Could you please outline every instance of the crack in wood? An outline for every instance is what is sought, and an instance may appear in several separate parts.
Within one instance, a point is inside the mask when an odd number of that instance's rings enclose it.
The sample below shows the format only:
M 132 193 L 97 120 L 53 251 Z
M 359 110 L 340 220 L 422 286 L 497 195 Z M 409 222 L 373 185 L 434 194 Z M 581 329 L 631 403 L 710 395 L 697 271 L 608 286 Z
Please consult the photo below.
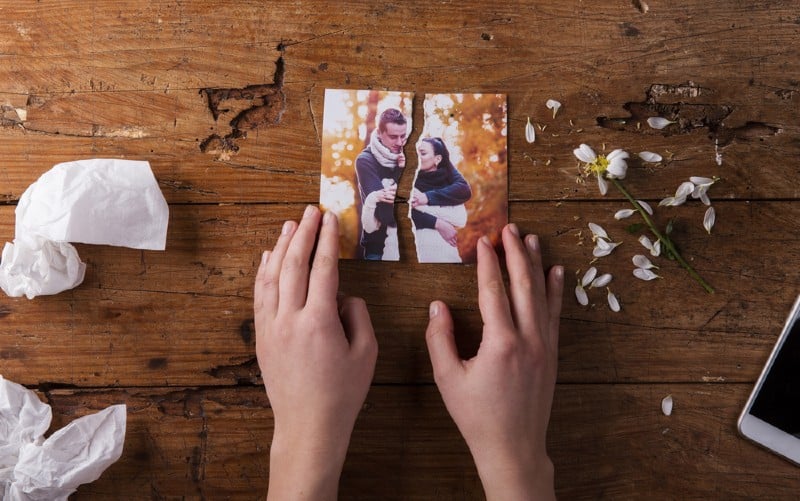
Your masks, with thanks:
M 695 103 L 686 103 L 683 99 L 692 99 L 713 93 L 712 89 L 701 87 L 691 81 L 680 85 L 662 84 L 652 84 L 647 92 L 645 100 L 641 102 L 627 102 L 622 107 L 631 114 L 627 117 L 596 117 L 597 124 L 602 127 L 614 130 L 640 133 L 661 134 L 666 136 L 689 133 L 697 129 L 708 128 L 712 140 L 720 147 L 726 146 L 735 140 L 748 140 L 761 139 L 781 133 L 780 127 L 759 122 L 749 121 L 744 125 L 737 127 L 726 127 L 723 122 L 734 110 L 733 105 L 726 105 Z M 662 129 L 653 129 L 647 125 L 647 119 L 653 117 L 662 117 L 675 122 Z M 665 103 L 658 100 L 673 97 L 679 101 Z
M 239 140 L 247 138 L 247 131 L 279 124 L 286 107 L 286 97 L 284 91 L 285 63 L 282 55 L 276 60 L 273 83 L 251 85 L 241 88 L 204 88 L 199 91 L 206 96 L 212 117 L 216 122 L 223 114 L 236 113 L 229 123 L 231 130 L 226 135 L 211 134 L 202 141 L 199 147 L 202 152 L 217 156 L 218 160 L 227 161 L 239 151 Z
M 223 365 L 207 370 L 206 373 L 215 378 L 224 379 L 234 379 L 238 385 L 246 384 L 251 385 L 261 384 L 259 380 L 261 375 L 256 356 L 252 357 L 239 364 Z

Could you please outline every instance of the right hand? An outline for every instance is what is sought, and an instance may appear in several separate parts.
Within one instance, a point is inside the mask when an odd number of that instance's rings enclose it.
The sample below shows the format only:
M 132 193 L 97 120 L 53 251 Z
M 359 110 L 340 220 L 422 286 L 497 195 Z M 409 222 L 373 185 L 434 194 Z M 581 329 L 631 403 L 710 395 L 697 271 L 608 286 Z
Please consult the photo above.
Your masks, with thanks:
M 453 335 L 453 321 L 447 306 L 438 300 L 431 303 L 430 318 L 426 336 L 436 382 L 445 404 L 471 451 L 488 500 L 555 499 L 553 480 L 553 465 L 547 454 L 545 443 L 556 378 L 558 333 L 564 278 L 563 266 L 552 267 L 545 280 L 537 236 L 529 235 L 523 243 L 514 224 L 505 227 L 502 236 L 510 282 L 510 301 L 505 291 L 498 258 L 486 236 L 478 242 L 478 300 L 483 323 L 483 338 L 476 356 L 468 361 L 459 357 Z
M 435 225 L 435 228 L 446 242 L 453 247 L 457 247 L 457 232 L 456 227 L 441 218 L 437 218 Z
M 397 183 L 392 185 L 384 188 L 383 189 L 374 191 L 368 195 L 368 198 L 372 198 L 375 203 L 381 202 L 393 204 L 394 202 L 397 190 Z

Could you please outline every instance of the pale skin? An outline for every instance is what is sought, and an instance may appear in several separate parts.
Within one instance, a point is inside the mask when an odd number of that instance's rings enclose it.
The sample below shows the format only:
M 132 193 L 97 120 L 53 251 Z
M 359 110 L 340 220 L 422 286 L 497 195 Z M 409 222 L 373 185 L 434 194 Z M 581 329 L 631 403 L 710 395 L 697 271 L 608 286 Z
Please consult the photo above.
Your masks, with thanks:
M 256 352 L 276 422 L 270 454 L 269 499 L 336 499 L 338 483 L 356 417 L 365 400 L 374 371 L 378 347 L 364 301 L 356 298 L 337 299 L 338 224 L 335 217 L 309 206 L 299 224 L 288 221 L 272 252 L 265 252 L 255 282 Z M 564 270 L 558 265 L 544 275 L 537 237 L 530 235 L 521 240 L 516 224 L 505 226 L 502 236 L 511 283 L 506 295 L 498 258 L 487 237 L 478 242 L 478 301 L 484 324 L 483 340 L 476 356 L 464 361 L 457 354 L 450 311 L 442 301 L 432 302 L 426 337 L 436 381 L 446 406 L 471 451 L 488 500 L 554 499 L 552 463 L 546 453 L 545 440 L 556 376 L 558 332 Z

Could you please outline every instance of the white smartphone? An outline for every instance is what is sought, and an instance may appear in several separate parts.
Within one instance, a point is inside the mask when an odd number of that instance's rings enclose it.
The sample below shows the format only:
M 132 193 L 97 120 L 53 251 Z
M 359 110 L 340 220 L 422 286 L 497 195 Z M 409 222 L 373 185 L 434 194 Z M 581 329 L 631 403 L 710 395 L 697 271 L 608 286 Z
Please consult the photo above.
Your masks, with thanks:
M 738 428 L 741 435 L 773 451 L 800 466 L 800 295 L 795 302 L 782 331 L 738 421 Z

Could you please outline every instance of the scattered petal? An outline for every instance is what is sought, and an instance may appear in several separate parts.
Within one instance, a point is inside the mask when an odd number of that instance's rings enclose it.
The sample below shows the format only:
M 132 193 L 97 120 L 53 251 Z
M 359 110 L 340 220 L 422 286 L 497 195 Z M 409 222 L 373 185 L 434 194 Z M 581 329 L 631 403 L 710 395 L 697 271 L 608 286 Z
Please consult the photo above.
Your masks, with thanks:
M 525 129 L 525 136 L 528 143 L 533 143 L 535 140 L 535 129 L 533 125 L 530 120 L 530 117 L 528 117 L 527 122 Z
M 581 286 L 585 287 L 589 285 L 593 281 L 597 274 L 597 269 L 594 267 L 590 267 L 585 273 L 581 280 Z
M 659 202 L 659 206 L 677 206 L 681 205 L 686 202 L 686 197 L 667 197 Z
M 635 268 L 633 271 L 633 275 L 637 278 L 642 280 L 649 281 L 655 279 L 660 277 L 653 272 L 647 269 L 641 268 Z
M 660 255 L 661 253 L 661 242 L 662 241 L 658 240 L 653 244 L 653 248 L 651 251 L 651 255 L 656 257 Z
M 644 151 L 637 154 L 641 159 L 646 162 L 653 163 L 661 162 L 663 160 L 662 156 L 656 153 L 648 151 Z
M 662 117 L 651 117 L 646 120 L 648 124 L 651 128 L 658 129 L 662 129 L 671 124 L 676 123 L 674 122 Z
M 555 118 L 558 111 L 561 106 L 561 104 L 558 100 L 548 99 L 546 103 L 546 107 L 549 109 L 553 110 L 553 118 Z
M 593 257 L 604 257 L 610 254 L 615 248 L 621 244 L 621 243 L 608 242 L 602 239 L 598 239 L 595 246 L 593 250 Z
M 646 14 L 649 10 L 649 6 L 645 0 L 634 0 L 634 5 L 641 13 Z
M 578 303 L 584 306 L 588 305 L 589 302 L 587 294 L 583 286 L 582 287 L 580 284 L 575 287 L 575 293 Z
M 715 223 L 715 209 L 711 206 L 706 210 L 703 221 L 703 226 L 710 235 L 711 230 Z
M 670 416 L 672 412 L 673 408 L 673 399 L 670 394 L 662 399 L 661 405 L 662 413 L 666 416 Z
M 656 241 L 654 245 L 651 241 L 647 236 L 643 235 L 638 239 L 642 246 L 649 250 L 652 256 L 659 256 L 661 250 L 660 241 Z
M 711 202 L 706 192 L 704 190 L 700 195 L 700 199 L 703 204 L 707 206 L 711 206 Z
M 708 186 L 712 185 L 715 181 L 715 180 L 709 178 L 703 177 L 692 176 L 689 181 L 698 186 L 704 185 L 708 185 Z
M 629 217 L 635 213 L 636 211 L 633 209 L 624 209 L 617 211 L 614 216 L 615 219 L 618 220 L 624 219 Z
M 642 200 L 638 200 L 636 201 L 649 215 L 653 215 L 653 210 L 651 206 L 646 202 Z
M 594 242 L 598 238 L 602 238 L 608 240 L 609 238 L 607 232 L 600 226 L 594 223 L 590 222 L 588 226 L 592 233 L 593 237 L 592 238 Z
M 684 198 L 684 199 L 693 193 L 695 189 L 695 185 L 691 182 L 682 182 L 679 186 L 675 193 L 675 198 Z
M 582 162 L 589 163 L 593 162 L 598 158 L 594 151 L 591 147 L 585 144 L 581 144 L 578 148 L 574 149 L 573 154 Z
M 640 254 L 636 254 L 638 255 L 633 256 L 632 261 L 637 268 L 648 269 L 658 268 L 657 266 L 653 265 L 651 261 L 645 256 Z
M 613 278 L 611 274 L 607 273 L 594 279 L 591 284 L 590 288 L 601 288 L 606 286 Z
M 610 289 L 608 290 L 607 299 L 608 303 L 611 310 L 615 312 L 619 312 L 620 310 L 620 305 L 618 300 L 616 296 L 612 293 Z

